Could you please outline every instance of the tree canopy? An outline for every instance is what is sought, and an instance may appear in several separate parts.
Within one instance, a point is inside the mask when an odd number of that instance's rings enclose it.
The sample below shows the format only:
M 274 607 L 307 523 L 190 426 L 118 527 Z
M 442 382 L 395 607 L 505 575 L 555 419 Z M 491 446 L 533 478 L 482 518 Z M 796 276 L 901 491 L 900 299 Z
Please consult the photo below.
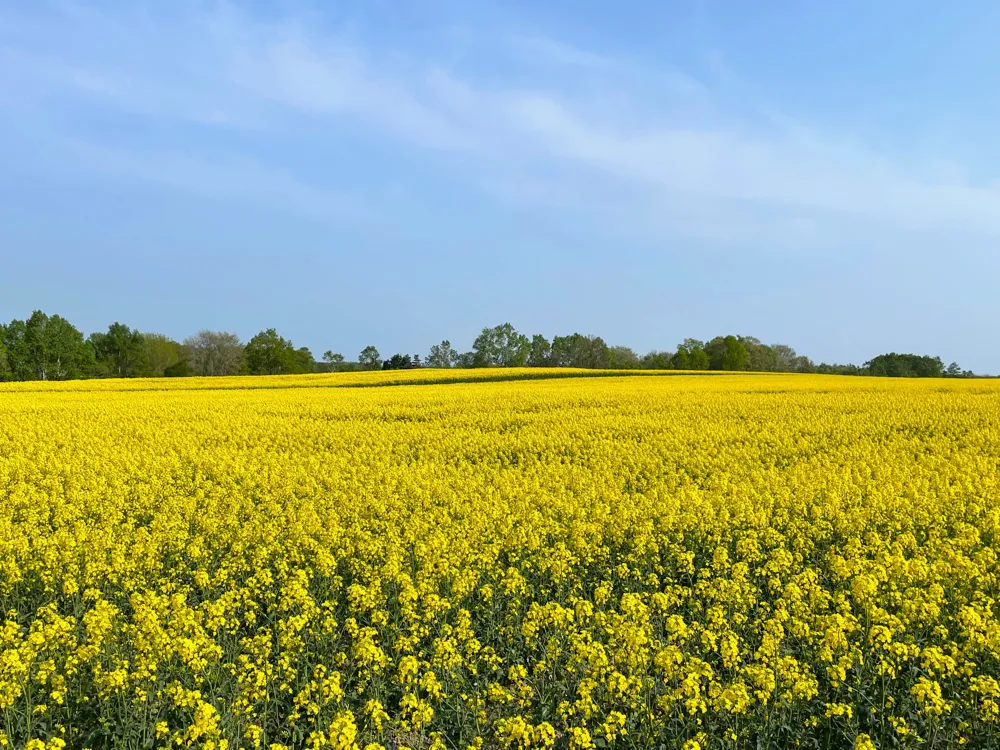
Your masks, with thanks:
M 452 346 L 449 340 L 445 339 L 439 344 L 433 345 L 425 360 L 425 366 L 433 368 L 449 368 L 455 365 L 457 361 L 458 354 Z
M 245 359 L 248 373 L 254 375 L 265 374 L 274 375 L 313 372 L 314 360 L 310 350 L 304 347 L 296 349 L 291 341 L 282 337 L 273 327 L 257 333 L 245 346 Z
M 114 377 L 125 378 L 148 374 L 146 343 L 143 334 L 119 322 L 109 325 L 107 332 L 91 334 L 89 338 L 96 362 L 102 373 Z
M 907 354 L 888 353 L 880 355 L 865 363 L 864 367 L 870 375 L 889 377 L 942 377 L 947 374 L 943 362 L 939 357 L 935 357 Z
M 527 337 L 519 332 L 508 322 L 491 328 L 484 328 L 473 344 L 474 362 L 476 366 L 485 367 L 519 367 L 525 365 L 531 348 L 531 343 Z
M 370 370 L 379 369 L 382 364 L 381 356 L 377 348 L 373 345 L 369 345 L 363 349 L 359 355 L 359 363 L 363 369 Z
M 13 380 L 63 380 L 84 377 L 94 374 L 94 353 L 79 330 L 59 315 L 50 316 L 36 309 L 27 320 L 12 320 L 8 325 L 0 326 L 0 346 L 2 350 L 0 377 Z
M 239 374 L 244 369 L 244 348 L 236 333 L 202 330 L 187 339 L 183 343 L 185 356 L 193 375 L 218 376 Z

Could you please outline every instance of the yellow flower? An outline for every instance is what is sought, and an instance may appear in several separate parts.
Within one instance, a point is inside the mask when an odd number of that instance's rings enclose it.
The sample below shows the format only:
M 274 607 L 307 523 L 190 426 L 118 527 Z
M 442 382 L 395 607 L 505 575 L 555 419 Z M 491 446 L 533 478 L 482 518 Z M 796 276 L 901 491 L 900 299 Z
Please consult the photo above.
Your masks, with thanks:
M 585 727 L 572 727 L 568 730 L 569 738 L 569 746 L 571 750 L 588 750 L 595 747 L 589 732 Z
M 625 715 L 617 711 L 612 711 L 601 726 L 598 732 L 608 742 L 612 742 L 620 736 L 625 735 L 625 729 L 626 719 Z
M 357 736 L 357 728 L 352 714 L 348 711 L 344 711 L 337 714 L 332 722 L 329 726 L 327 731 L 330 746 L 336 750 L 356 750 L 357 746 L 356 740 Z

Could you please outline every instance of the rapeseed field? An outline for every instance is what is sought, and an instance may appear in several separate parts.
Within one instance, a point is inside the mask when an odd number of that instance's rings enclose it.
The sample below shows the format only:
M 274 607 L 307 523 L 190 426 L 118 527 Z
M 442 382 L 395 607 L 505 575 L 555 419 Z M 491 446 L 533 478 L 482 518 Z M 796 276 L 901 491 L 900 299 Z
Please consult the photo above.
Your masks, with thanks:
M 412 748 L 862 748 L 1000 746 L 1000 641 L 997 546 L 1000 517 L 1000 385 L 991 381 L 913 381 L 786 375 L 644 375 L 509 381 L 498 371 L 469 375 L 485 382 L 429 383 L 442 374 L 419 373 L 209 380 L 114 381 L 0 386 L 0 746 L 22 748 Z

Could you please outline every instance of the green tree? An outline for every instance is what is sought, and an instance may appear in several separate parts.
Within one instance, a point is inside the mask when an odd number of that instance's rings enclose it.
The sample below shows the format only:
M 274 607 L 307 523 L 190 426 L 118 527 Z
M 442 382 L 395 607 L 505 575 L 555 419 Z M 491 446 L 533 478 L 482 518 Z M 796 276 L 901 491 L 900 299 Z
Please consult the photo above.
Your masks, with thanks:
M 798 371 L 797 367 L 801 366 L 800 359 L 792 347 L 782 344 L 775 344 L 771 346 L 777 362 L 777 370 L 783 372 L 793 372 Z
M 15 320 L 4 327 L 3 340 L 7 363 L 6 368 L 12 380 L 61 380 L 84 377 L 93 366 L 93 358 L 81 332 L 59 315 L 49 316 L 40 311 L 34 311 L 26 321 Z
M 48 379 L 47 374 L 47 358 L 45 350 L 45 330 L 49 321 L 49 316 L 37 309 L 25 322 L 24 338 L 29 365 L 33 374 L 31 379 L 44 380 Z
M 792 369 L 793 372 L 800 373 L 812 373 L 816 372 L 816 367 L 812 361 L 806 356 L 800 355 L 795 357 L 794 363 Z
M 82 333 L 66 319 L 58 315 L 52 315 L 47 324 L 44 337 L 46 364 L 49 379 L 58 380 L 76 379 L 84 377 L 93 369 L 94 362 L 90 347 L 86 343 Z
M 382 363 L 382 370 L 391 370 L 410 369 L 414 366 L 410 355 L 397 353 Z
M 154 377 L 164 376 L 167 369 L 177 364 L 182 359 L 182 348 L 180 343 L 163 334 L 155 333 L 143 333 L 144 359 L 147 374 Z
M 475 352 L 470 351 L 468 352 L 463 352 L 458 354 L 455 359 L 455 368 L 468 369 L 478 366 L 476 364 L 476 356 Z
M 773 348 L 762 343 L 759 339 L 749 336 L 737 336 L 738 341 L 744 345 L 747 353 L 747 363 L 745 369 L 757 372 L 775 372 L 780 370 L 781 363 L 778 355 Z
M 587 336 L 577 333 L 568 336 L 556 337 L 552 341 L 551 361 L 552 365 L 558 367 L 568 367 L 602 369 L 607 368 L 609 364 L 609 350 L 603 339 L 597 336 Z
M 285 374 L 300 371 L 296 353 L 292 342 L 280 336 L 273 327 L 260 332 L 250 339 L 245 348 L 245 359 L 248 372 L 252 375 L 266 375 Z
M 456 362 L 458 355 L 448 340 L 443 340 L 440 344 L 436 344 L 431 347 L 425 361 L 426 366 L 432 368 L 451 368 Z
M 859 366 L 851 364 L 842 365 L 836 364 L 821 363 L 815 368 L 815 372 L 822 374 L 831 374 L 857 376 L 865 374 Z
M 106 333 L 93 333 L 89 338 L 100 374 L 121 378 L 135 377 L 143 374 L 146 369 L 146 350 L 143 336 L 138 330 L 134 330 L 119 322 L 111 324 Z
M 488 367 L 519 367 L 525 365 L 530 351 L 530 342 L 527 337 L 519 333 L 509 322 L 492 328 L 485 328 L 473 344 L 477 366 Z
M 886 377 L 944 377 L 946 373 L 944 365 L 940 357 L 924 356 L 912 354 L 898 354 L 893 352 L 886 354 L 880 355 L 865 363 L 864 368 L 868 375 Z
M 165 368 L 163 373 L 164 377 L 188 377 L 194 375 L 194 373 L 187 359 L 182 358 L 175 363 Z
M 311 350 L 307 347 L 300 347 L 294 350 L 293 357 L 293 367 L 292 372 L 299 373 L 311 373 L 315 371 L 315 360 Z
M 639 357 L 630 347 L 624 346 L 613 346 L 608 349 L 608 367 L 612 369 L 622 370 L 639 369 L 643 366 Z
M 710 365 L 708 354 L 703 348 L 696 348 L 689 353 L 688 360 L 688 369 L 701 371 L 708 370 Z
M 709 361 L 709 369 L 727 371 L 742 371 L 747 369 L 748 359 L 748 354 L 746 346 L 740 339 L 732 335 L 722 337 L 717 337 L 708 343 L 705 348 Z
M 653 350 L 644 355 L 642 359 L 642 369 L 661 370 L 678 369 L 674 362 L 674 358 L 670 353 Z
M 27 340 L 27 326 L 26 321 L 14 319 L 2 329 L 3 343 L 6 354 L 8 377 L 13 380 L 30 380 L 36 378 L 36 370 L 32 365 Z
M 359 355 L 359 362 L 363 370 L 370 370 L 379 369 L 382 364 L 381 356 L 378 350 L 375 346 L 371 345 L 364 348 Z
M 547 338 L 540 334 L 536 334 L 531 338 L 530 349 L 527 360 L 527 365 L 534 367 L 546 367 L 551 365 L 551 345 Z
M 343 366 L 345 359 L 343 354 L 334 352 L 331 350 L 327 350 L 322 357 L 323 361 L 331 366 L 331 370 L 336 372 L 339 368 Z
M 11 373 L 9 367 L 6 345 L 3 343 L 5 336 L 5 328 L 7 327 L 0 323 L 0 381 L 9 380 L 11 379 Z
M 672 358 L 671 365 L 672 369 L 681 370 L 709 370 L 709 357 L 705 350 L 705 345 L 702 341 L 687 337 L 678 347 Z

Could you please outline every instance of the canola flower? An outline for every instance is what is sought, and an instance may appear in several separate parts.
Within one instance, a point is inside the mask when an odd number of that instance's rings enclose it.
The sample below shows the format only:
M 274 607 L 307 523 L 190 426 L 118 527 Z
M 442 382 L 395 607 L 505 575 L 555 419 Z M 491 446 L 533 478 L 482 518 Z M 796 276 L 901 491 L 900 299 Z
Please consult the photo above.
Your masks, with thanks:
M 427 383 L 436 377 L 460 380 L 465 374 L 420 373 L 176 381 L 163 388 L 138 388 L 135 381 L 0 385 L 0 747 L 54 750 L 79 747 L 326 748 L 345 750 L 488 748 L 999 747 L 1000 739 L 1000 624 L 996 599 L 1000 485 L 1000 384 L 984 381 L 910 381 L 786 375 L 599 376 L 499 382 L 507 373 L 485 370 L 467 382 Z

